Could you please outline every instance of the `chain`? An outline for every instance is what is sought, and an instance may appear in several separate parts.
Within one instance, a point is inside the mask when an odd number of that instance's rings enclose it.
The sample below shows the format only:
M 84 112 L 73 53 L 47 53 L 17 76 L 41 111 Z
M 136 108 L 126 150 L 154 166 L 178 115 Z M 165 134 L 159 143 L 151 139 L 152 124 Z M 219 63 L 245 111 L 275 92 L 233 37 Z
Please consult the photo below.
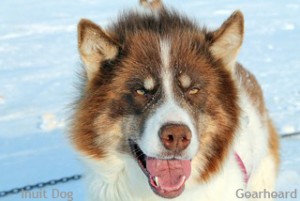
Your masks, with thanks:
M 16 188 L 6 191 L 0 191 L 0 198 L 10 195 L 15 194 L 21 193 L 23 191 L 30 191 L 30 190 L 43 188 L 48 186 L 52 186 L 57 184 L 71 182 L 69 181 L 74 181 L 78 180 L 82 178 L 82 175 L 80 175 L 76 174 L 78 175 L 74 175 L 67 177 L 63 177 L 59 179 L 56 179 L 45 182 L 38 183 L 34 185 L 29 185 L 22 187 Z
M 288 138 L 300 135 L 300 131 L 298 132 L 283 134 L 279 137 L 284 138 Z

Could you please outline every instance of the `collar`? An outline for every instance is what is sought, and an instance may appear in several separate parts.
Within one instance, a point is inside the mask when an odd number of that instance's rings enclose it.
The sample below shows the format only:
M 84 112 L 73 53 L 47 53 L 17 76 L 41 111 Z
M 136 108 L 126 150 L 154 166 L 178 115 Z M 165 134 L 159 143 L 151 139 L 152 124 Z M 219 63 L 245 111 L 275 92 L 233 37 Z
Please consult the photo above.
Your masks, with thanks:
M 249 176 L 247 170 L 243 161 L 237 152 L 234 152 L 235 158 L 243 174 L 245 184 L 247 184 L 249 179 Z

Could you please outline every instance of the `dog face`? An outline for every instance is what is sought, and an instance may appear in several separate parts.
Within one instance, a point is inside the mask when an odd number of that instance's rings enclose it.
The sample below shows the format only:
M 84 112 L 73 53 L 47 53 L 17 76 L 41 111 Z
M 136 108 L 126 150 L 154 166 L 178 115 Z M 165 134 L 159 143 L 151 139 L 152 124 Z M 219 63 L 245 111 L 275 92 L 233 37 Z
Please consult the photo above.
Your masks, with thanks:
M 82 20 L 78 26 L 79 51 L 86 70 L 86 75 L 85 85 L 76 107 L 72 129 L 72 139 L 77 148 L 86 155 L 91 156 L 98 160 L 110 155 L 118 153 L 124 153 L 134 158 L 148 178 L 150 187 L 161 197 L 172 198 L 179 196 L 184 191 L 184 185 L 191 173 L 193 167 L 199 174 L 199 181 L 207 179 L 219 169 L 234 137 L 234 132 L 238 126 L 239 116 L 238 100 L 234 77 L 234 69 L 235 59 L 243 39 L 243 18 L 240 12 L 235 12 L 217 31 L 209 32 L 200 28 L 186 18 L 161 6 L 159 10 L 148 14 L 139 14 L 135 12 L 128 12 L 106 30 L 88 20 Z M 196 157 L 199 162 L 192 167 L 191 163 Z

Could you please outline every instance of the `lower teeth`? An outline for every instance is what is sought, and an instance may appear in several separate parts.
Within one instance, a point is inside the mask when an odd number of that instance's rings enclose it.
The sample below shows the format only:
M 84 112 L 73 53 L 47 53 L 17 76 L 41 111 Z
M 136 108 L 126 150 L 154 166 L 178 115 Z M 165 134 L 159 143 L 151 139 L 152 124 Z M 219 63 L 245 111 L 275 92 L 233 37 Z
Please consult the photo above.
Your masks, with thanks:
M 157 187 L 159 187 L 159 181 L 157 176 L 156 175 L 153 179 L 154 182 Z

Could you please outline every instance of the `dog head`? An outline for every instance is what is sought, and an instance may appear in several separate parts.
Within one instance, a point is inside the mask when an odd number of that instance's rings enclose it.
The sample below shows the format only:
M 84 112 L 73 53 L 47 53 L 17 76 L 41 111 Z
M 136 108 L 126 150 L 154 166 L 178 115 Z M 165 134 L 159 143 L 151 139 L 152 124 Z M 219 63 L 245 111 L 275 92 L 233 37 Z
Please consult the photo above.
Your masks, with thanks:
M 235 84 L 234 71 L 237 54 L 243 41 L 243 16 L 239 11 L 235 12 L 215 31 L 211 31 L 201 28 L 184 16 L 180 15 L 174 11 L 168 11 L 158 0 L 146 5 L 150 7 L 150 12 L 143 14 L 131 11 L 122 15 L 117 22 L 104 29 L 88 20 L 82 19 L 78 26 L 78 36 L 79 52 L 86 71 L 85 85 L 82 90 L 82 94 L 77 104 L 72 128 L 72 139 L 78 150 L 98 160 L 115 153 L 124 153 L 135 159 L 137 163 L 148 178 L 149 184 L 155 193 L 162 197 L 173 198 L 181 194 L 193 168 L 198 174 L 198 181 L 208 180 L 220 168 L 234 137 L 238 122 L 239 114 L 237 90 Z M 190 163 L 194 160 L 198 162 L 192 166 Z

